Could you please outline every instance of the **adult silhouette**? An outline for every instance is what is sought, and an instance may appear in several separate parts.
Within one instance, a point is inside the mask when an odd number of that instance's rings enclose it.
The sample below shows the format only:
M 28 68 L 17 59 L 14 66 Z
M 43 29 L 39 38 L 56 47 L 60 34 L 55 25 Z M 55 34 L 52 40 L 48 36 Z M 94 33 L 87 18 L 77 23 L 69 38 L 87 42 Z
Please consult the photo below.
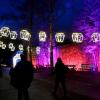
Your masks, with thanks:
M 25 100 L 29 100 L 29 98 L 28 89 L 32 81 L 33 77 L 33 68 L 32 64 L 28 61 L 27 62 L 25 54 L 21 54 L 21 61 L 17 63 L 14 69 L 11 69 L 10 73 L 11 77 L 11 83 L 18 91 L 18 100 L 22 100 L 22 96 L 24 96 Z
M 65 66 L 61 59 L 62 58 L 58 58 L 56 63 L 55 66 L 54 70 L 55 78 L 55 85 L 53 94 L 56 95 L 57 90 L 59 85 L 60 82 L 61 84 L 63 89 L 64 95 L 65 98 L 66 96 L 66 88 L 65 79 L 65 75 L 66 71 Z

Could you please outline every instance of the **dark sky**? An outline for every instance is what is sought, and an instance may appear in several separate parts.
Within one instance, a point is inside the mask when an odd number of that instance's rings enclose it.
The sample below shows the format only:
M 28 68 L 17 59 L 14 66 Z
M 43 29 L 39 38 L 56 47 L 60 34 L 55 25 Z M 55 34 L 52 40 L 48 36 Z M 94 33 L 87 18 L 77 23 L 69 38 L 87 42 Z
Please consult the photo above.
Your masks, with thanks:
M 32 27 L 32 33 L 36 35 L 40 30 L 44 30 L 48 32 L 49 34 L 49 19 L 51 14 L 50 13 L 50 5 L 49 5 L 51 1 L 56 2 L 52 4 L 53 8 L 52 14 L 53 20 L 53 30 L 54 32 L 58 32 L 61 31 L 66 33 L 67 34 L 71 31 L 72 25 L 76 17 L 80 15 L 82 11 L 83 7 L 83 1 L 85 0 L 0 0 L 0 28 L 4 26 L 8 26 L 9 27 L 13 30 L 18 31 L 22 29 L 23 28 L 30 28 L 30 24 Z

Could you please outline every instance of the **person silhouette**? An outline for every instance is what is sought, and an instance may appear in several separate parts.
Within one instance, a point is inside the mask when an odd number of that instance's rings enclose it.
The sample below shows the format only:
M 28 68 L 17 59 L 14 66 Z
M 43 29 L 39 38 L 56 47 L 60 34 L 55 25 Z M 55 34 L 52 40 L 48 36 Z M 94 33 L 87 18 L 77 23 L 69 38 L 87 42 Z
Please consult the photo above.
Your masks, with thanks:
M 33 77 L 33 68 L 32 64 L 28 61 L 27 62 L 25 54 L 21 54 L 20 57 L 21 55 L 21 61 L 16 64 L 15 68 L 11 69 L 10 73 L 11 77 L 11 83 L 18 91 L 18 100 L 22 100 L 22 96 L 24 96 L 25 100 L 29 100 L 29 98 L 28 89 L 32 81 Z
M 56 95 L 57 90 L 60 82 L 60 84 L 61 84 L 63 89 L 64 97 L 66 97 L 66 90 L 65 77 L 66 69 L 65 71 L 65 66 L 61 59 L 62 58 L 58 58 L 56 63 L 55 66 L 54 70 L 55 78 L 55 85 L 53 94 Z

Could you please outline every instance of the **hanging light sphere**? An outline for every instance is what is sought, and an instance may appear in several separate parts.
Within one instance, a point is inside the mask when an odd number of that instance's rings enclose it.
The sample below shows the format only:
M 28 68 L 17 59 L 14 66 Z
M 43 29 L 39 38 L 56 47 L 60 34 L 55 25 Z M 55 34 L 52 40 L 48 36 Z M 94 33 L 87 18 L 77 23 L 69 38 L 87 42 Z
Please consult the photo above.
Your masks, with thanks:
M 2 36 L 7 37 L 8 37 L 10 32 L 10 28 L 8 27 L 3 27 L 2 26 L 1 31 Z
M 4 42 L 0 41 L 0 47 L 2 47 L 3 43 Z
M 39 41 L 44 42 L 45 42 L 47 37 L 45 32 L 44 31 L 40 31 L 39 34 Z
M 11 49 L 11 51 L 15 51 L 15 47 L 13 46 Z
M 40 47 L 38 45 L 36 48 L 36 54 L 40 54 Z
M 19 46 L 19 50 L 21 51 L 25 50 L 23 48 L 23 45 L 21 43 Z
M 0 29 L 0 39 L 2 36 L 2 31 Z
M 14 40 L 17 38 L 17 32 L 15 31 L 10 31 L 10 38 Z
M 30 48 L 31 47 L 27 46 L 27 50 L 29 53 L 30 49 Z
M 6 44 L 2 44 L 2 49 L 6 49 Z
M 31 34 L 26 30 L 21 30 L 20 33 L 20 38 L 24 40 L 29 41 L 31 37 Z
M 91 40 L 94 42 L 96 42 L 100 41 L 100 34 L 98 33 L 93 33 L 91 36 Z
M 55 38 L 57 40 L 55 41 L 60 43 L 64 42 L 65 34 L 61 32 L 60 33 L 56 33 Z
M 80 43 L 84 42 L 83 41 L 83 34 L 81 33 L 74 33 L 73 32 L 72 37 L 73 42 Z
M 13 43 L 9 43 L 9 46 L 8 44 L 9 49 L 13 48 Z

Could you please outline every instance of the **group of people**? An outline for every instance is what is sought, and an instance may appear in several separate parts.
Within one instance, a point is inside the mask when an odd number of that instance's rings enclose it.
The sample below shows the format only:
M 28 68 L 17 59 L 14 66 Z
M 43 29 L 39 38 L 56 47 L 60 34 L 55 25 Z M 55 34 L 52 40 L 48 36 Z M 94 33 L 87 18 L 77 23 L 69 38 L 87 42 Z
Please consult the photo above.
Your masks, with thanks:
M 21 54 L 21 61 L 16 64 L 15 68 L 11 68 L 10 73 L 11 79 L 10 81 L 11 85 L 15 87 L 18 91 L 18 100 L 22 100 L 22 96 L 24 96 L 25 100 L 31 100 L 29 99 L 28 88 L 29 88 L 32 81 L 34 74 L 33 76 L 34 72 L 33 67 L 31 63 L 30 62 L 26 60 L 26 58 L 25 54 Z M 64 95 L 65 98 L 66 94 L 66 90 L 65 77 L 65 73 L 67 72 L 65 68 L 65 66 L 61 59 L 62 58 L 58 58 L 56 63 L 55 66 L 53 73 L 54 75 L 55 73 L 55 84 L 54 88 L 53 95 L 56 95 L 59 84 L 60 82 L 61 84 L 63 89 Z

